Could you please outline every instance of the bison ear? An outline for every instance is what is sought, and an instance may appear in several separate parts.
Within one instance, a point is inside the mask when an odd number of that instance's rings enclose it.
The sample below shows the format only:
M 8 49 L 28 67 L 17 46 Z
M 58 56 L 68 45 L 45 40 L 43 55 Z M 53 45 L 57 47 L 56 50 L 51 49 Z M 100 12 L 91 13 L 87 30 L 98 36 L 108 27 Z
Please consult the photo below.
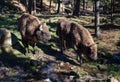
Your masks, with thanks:
M 43 30 L 43 26 L 41 25 L 40 24 L 39 30 L 42 31 Z

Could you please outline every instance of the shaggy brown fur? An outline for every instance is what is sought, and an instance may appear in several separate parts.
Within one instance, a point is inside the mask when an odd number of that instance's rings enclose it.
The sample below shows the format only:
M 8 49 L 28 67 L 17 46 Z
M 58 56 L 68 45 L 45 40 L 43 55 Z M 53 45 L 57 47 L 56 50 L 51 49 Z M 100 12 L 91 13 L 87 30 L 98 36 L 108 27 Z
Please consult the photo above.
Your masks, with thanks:
M 63 50 L 67 49 L 67 46 L 65 45 L 72 46 L 79 55 L 81 59 L 81 57 L 82 55 L 94 60 L 98 59 L 97 58 L 97 46 L 93 40 L 93 39 L 89 31 L 85 28 L 77 23 L 69 21 L 66 19 L 59 19 L 57 23 L 57 28 L 56 33 L 59 37 L 61 41 L 61 47 L 62 45 L 61 50 L 63 53 Z
M 19 18 L 18 19 L 18 28 L 21 34 L 22 38 L 22 42 L 25 47 L 26 53 L 28 53 L 28 45 L 31 45 L 34 49 L 36 46 L 36 44 L 39 40 L 46 41 L 50 40 L 51 36 L 51 35 L 47 26 L 46 23 L 40 23 L 39 19 L 36 17 L 27 13 L 25 13 Z M 34 51 L 35 53 L 35 48 Z
M 61 50 L 63 52 L 63 50 L 66 50 L 67 49 L 67 46 L 70 46 L 70 44 L 65 42 L 66 42 L 70 41 L 70 36 L 69 33 L 70 33 L 70 21 L 66 20 L 66 19 L 60 19 L 60 20 L 58 20 L 58 22 L 57 22 L 57 29 L 56 29 L 56 33 L 60 37 L 60 40 L 61 40 L 61 45 L 62 47 L 61 47 Z M 68 45 L 66 46 L 66 45 Z

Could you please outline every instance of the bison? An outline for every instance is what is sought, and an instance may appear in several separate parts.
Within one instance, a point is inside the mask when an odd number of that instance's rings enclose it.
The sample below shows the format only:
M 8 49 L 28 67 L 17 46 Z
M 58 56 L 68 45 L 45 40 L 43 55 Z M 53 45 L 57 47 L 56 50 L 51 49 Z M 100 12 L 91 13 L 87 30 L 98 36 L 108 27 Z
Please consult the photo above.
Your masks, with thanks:
M 20 17 L 18 19 L 18 29 L 20 32 L 22 38 L 22 42 L 25 48 L 26 54 L 30 52 L 29 51 L 28 46 L 31 45 L 33 47 L 34 51 L 35 54 L 36 44 L 37 42 L 41 40 L 42 41 L 46 42 L 51 39 L 51 35 L 49 31 L 48 26 L 47 27 L 46 23 L 43 22 L 43 23 L 40 22 L 38 18 L 34 16 L 27 13 L 25 13 Z
M 97 46 L 92 37 L 89 31 L 85 28 L 79 24 L 75 22 L 70 21 L 66 19 L 59 19 L 57 23 L 57 26 L 56 33 L 59 37 L 61 42 L 61 49 L 62 53 L 68 48 L 66 47 L 70 47 L 74 48 L 74 49 L 78 55 L 78 58 L 80 58 L 80 63 L 82 63 L 82 59 L 83 57 L 87 57 L 88 59 L 97 60 Z

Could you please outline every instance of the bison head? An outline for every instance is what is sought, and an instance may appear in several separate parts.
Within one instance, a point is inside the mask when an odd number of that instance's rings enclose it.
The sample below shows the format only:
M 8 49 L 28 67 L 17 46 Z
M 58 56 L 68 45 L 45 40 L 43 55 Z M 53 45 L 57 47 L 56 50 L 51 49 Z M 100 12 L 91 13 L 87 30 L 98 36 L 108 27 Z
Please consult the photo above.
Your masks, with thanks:
M 36 32 L 36 35 L 38 40 L 42 40 L 42 41 L 46 42 L 51 39 L 51 34 L 50 34 L 48 26 L 47 27 L 46 23 L 41 23 L 38 28 Z
M 97 60 L 97 45 L 95 44 L 93 44 L 89 46 L 88 49 L 88 54 L 90 54 L 89 57 L 90 55 L 90 59 L 95 60 Z

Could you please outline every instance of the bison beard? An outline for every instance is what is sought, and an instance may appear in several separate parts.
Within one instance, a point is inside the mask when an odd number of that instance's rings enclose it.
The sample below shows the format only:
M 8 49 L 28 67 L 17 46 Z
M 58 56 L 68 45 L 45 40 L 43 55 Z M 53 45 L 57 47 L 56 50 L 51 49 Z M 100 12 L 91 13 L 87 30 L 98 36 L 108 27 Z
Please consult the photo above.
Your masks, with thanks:
M 83 56 L 87 57 L 89 59 L 96 60 L 97 58 L 97 45 L 95 44 L 91 35 L 87 29 L 77 23 L 69 21 L 66 19 L 59 19 L 57 23 L 57 28 L 56 33 L 59 37 L 61 42 L 61 50 L 63 54 L 63 51 L 67 49 L 67 47 L 71 46 L 73 49 L 74 47 L 74 49 L 78 55 L 79 60 L 80 58 L 80 63 L 82 63 L 82 60 Z
M 46 23 L 40 23 L 39 19 L 36 17 L 27 13 L 25 13 L 19 18 L 18 19 L 18 28 L 22 37 L 22 42 L 25 48 L 26 54 L 30 52 L 29 51 L 28 46 L 30 45 L 33 47 L 34 51 L 35 54 L 36 44 L 37 42 L 41 40 L 42 41 L 46 42 L 51 39 L 51 35 L 49 31 L 48 26 L 47 27 Z

